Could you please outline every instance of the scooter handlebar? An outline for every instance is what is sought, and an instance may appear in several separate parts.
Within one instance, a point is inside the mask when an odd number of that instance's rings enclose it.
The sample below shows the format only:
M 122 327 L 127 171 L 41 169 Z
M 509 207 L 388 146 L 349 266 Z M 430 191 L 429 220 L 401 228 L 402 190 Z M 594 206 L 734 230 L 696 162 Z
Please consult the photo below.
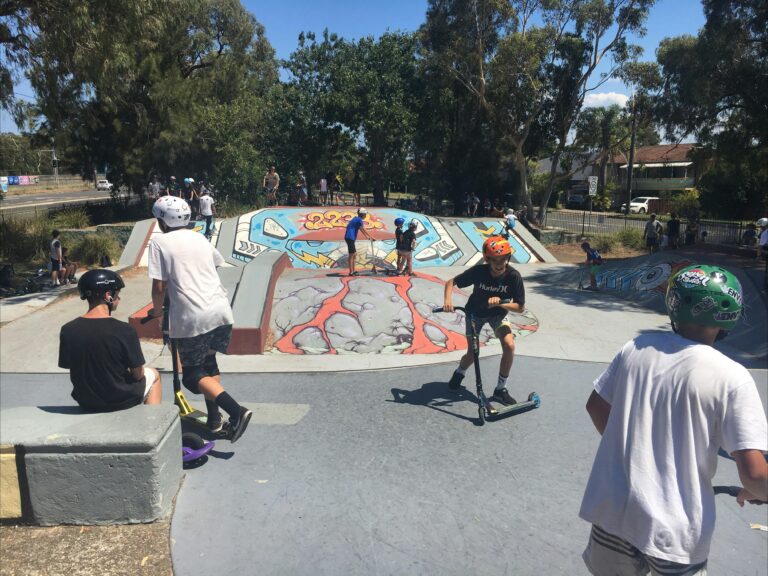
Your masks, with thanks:
M 432 312 L 435 313 L 440 313 L 445 311 L 443 307 L 436 307 L 438 308 L 433 308 Z M 455 311 L 462 311 L 466 312 L 465 307 L 461 306 L 454 306 L 453 309 Z M 508 304 L 512 302 L 512 300 L 510 299 L 505 299 L 500 302 L 500 304 Z
M 740 486 L 730 485 L 731 486 L 723 485 L 719 485 L 717 486 L 713 486 L 713 490 L 715 495 L 722 494 L 726 494 L 736 498 L 742 489 Z M 768 503 L 764 501 L 758 500 L 748 500 L 752 504 L 760 505 Z

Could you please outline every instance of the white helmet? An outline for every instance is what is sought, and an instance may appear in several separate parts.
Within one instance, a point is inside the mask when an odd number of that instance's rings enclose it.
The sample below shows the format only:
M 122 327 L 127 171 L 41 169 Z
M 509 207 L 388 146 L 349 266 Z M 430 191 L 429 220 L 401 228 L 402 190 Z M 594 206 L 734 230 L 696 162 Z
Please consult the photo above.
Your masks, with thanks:
M 507 215 L 514 214 L 514 210 L 512 208 L 508 208 L 506 211 L 506 213 Z
M 358 215 L 362 216 L 367 214 L 367 209 L 363 207 L 360 207 L 357 211 Z
M 408 227 L 410 228 L 414 228 L 418 227 L 419 222 L 417 219 L 413 219 L 409 222 Z
M 179 197 L 167 195 L 159 198 L 154 204 L 152 210 L 153 215 L 164 222 L 169 228 L 178 228 L 187 226 L 191 217 L 191 210 L 186 201 Z
M 757 220 L 756 225 L 759 227 L 767 227 L 768 225 L 768 218 L 761 218 Z

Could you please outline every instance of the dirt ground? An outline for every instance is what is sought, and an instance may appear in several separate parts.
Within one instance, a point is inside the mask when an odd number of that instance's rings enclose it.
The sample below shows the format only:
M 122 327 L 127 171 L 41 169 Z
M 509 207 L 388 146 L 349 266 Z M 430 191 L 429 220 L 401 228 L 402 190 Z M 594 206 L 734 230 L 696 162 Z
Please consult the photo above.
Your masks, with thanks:
M 173 576 L 170 552 L 170 518 L 150 524 L 107 526 L 72 526 L 38 527 L 3 524 L 0 528 L 0 576 Z
M 548 251 L 559 261 L 565 263 L 581 263 L 585 261 L 586 256 L 584 252 L 581 248 L 581 243 L 545 245 Z M 621 247 L 615 250 L 601 255 L 605 258 L 618 259 L 635 257 L 645 255 L 647 252 L 628 248 Z

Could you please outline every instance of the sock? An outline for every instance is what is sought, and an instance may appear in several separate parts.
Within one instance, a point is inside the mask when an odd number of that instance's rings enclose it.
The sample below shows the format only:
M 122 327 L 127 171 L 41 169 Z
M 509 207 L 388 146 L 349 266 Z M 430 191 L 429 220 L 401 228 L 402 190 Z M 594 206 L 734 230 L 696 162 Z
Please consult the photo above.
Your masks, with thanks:
M 239 417 L 241 406 L 226 392 L 222 392 L 215 400 L 215 404 L 229 414 L 231 419 L 235 420 Z
M 464 376 L 466 373 L 467 369 L 460 366 L 454 371 L 458 374 L 462 376 Z
M 506 388 L 507 380 L 508 380 L 508 376 L 503 376 L 499 375 L 498 382 L 496 386 L 495 390 L 499 391 L 505 388 Z
M 208 418 L 208 422 L 217 422 L 221 421 L 221 415 L 218 406 L 215 401 L 211 401 L 206 399 L 205 401 Z

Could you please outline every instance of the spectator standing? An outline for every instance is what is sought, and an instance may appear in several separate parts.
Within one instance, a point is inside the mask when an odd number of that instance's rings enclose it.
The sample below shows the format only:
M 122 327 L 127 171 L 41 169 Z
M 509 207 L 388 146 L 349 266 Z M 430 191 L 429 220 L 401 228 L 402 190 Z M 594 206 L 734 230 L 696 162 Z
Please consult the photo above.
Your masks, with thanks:
M 307 181 L 303 171 L 299 171 L 296 184 L 298 193 L 298 198 L 297 205 L 302 207 L 307 200 Z
M 760 227 L 761 231 L 758 238 L 757 245 L 757 258 L 768 256 L 768 218 L 761 218 L 755 223 Z
M 361 206 L 361 188 L 362 184 L 359 172 L 356 172 L 353 179 L 352 183 L 352 187 L 354 200 L 354 206 Z
M 656 214 L 652 213 L 649 218 L 649 221 L 646 223 L 643 235 L 650 254 L 652 254 L 658 250 L 659 238 L 660 235 L 663 230 L 663 226 L 656 220 Z
M 150 183 L 148 188 L 150 197 L 153 201 L 157 199 L 161 196 L 163 192 L 163 188 L 161 184 L 157 175 L 153 175 L 152 180 Z
M 269 170 L 264 176 L 262 185 L 265 190 L 267 205 L 270 206 L 278 204 L 277 195 L 280 183 L 280 178 L 276 170 L 275 166 L 270 166 Z
M 698 224 L 696 220 L 689 219 L 686 226 L 685 239 L 685 245 L 691 245 L 695 244 L 699 229 Z
M 326 206 L 328 202 L 328 180 L 324 177 L 319 180 L 320 198 L 320 202 L 322 206 Z
M 671 249 L 677 249 L 679 244 L 680 228 L 681 224 L 676 213 L 671 213 L 671 218 L 667 224 L 667 228 L 668 246 Z
M 172 175 L 169 179 L 168 185 L 166 187 L 165 191 L 165 195 L 175 196 L 179 196 L 179 190 L 178 185 L 176 181 L 176 177 Z
M 52 230 L 52 239 L 50 243 L 51 275 L 51 283 L 53 287 L 61 285 L 59 275 L 64 273 L 62 269 L 63 259 L 62 247 L 59 230 Z
M 487 217 L 491 215 L 491 211 L 492 207 L 490 199 L 486 197 L 483 201 L 483 209 L 482 215 Z
M 212 226 L 213 217 L 215 213 L 215 200 L 209 193 L 208 189 L 206 187 L 202 187 L 201 194 L 199 201 L 200 213 L 206 223 L 206 226 L 204 234 L 206 238 L 210 239 L 213 231 Z

